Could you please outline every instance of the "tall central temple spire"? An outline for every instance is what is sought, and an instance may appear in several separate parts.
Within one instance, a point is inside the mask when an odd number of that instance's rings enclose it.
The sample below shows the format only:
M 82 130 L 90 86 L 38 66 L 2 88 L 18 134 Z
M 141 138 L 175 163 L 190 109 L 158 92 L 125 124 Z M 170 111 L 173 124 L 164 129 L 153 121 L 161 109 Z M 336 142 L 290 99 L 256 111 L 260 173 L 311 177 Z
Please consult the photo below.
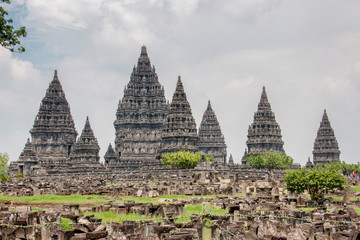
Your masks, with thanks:
M 142 46 L 137 66 L 133 68 L 130 81 L 125 88 L 123 97 L 119 102 L 114 124 L 116 132 L 115 145 L 115 150 L 117 157 L 117 163 L 113 166 L 109 163 L 109 167 L 137 169 L 142 164 L 154 161 L 159 150 L 161 141 L 161 134 L 165 118 L 168 111 L 168 106 L 166 102 L 163 86 L 159 82 L 155 69 L 151 67 L 150 60 L 148 56 L 146 47 Z
M 270 151 L 281 154 L 285 154 L 283 147 L 282 137 L 280 128 L 277 122 L 276 122 L 274 113 L 271 111 L 271 107 L 267 97 L 265 86 L 263 88 L 260 101 L 258 105 L 258 109 L 254 115 L 254 119 L 253 123 L 249 126 L 248 133 L 248 139 L 246 143 L 248 148 L 244 155 L 242 159 L 242 163 L 246 165 L 246 160 L 248 156 L 252 153 L 257 154 L 266 153 Z

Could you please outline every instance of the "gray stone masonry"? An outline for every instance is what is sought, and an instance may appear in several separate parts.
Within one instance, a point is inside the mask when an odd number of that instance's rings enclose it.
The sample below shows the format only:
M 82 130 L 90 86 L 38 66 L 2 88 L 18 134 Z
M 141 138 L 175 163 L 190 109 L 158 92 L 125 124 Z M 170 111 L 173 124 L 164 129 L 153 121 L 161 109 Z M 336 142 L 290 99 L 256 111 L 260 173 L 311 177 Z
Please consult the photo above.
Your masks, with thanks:
M 326 110 L 324 110 L 324 112 L 320 126 L 317 133 L 317 136 L 314 143 L 313 157 L 313 161 L 315 165 L 320 163 L 339 162 L 340 160 L 339 156 L 340 152 L 336 138 L 327 115 Z

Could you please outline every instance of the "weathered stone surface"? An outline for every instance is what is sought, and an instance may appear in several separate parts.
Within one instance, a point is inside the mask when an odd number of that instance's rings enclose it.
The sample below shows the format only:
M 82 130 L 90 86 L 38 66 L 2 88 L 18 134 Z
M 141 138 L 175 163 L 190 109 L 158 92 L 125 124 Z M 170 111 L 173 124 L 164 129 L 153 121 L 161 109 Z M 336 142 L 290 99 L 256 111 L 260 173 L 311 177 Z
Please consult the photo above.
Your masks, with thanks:
M 258 105 L 258 109 L 254 115 L 254 119 L 253 123 L 249 126 L 248 133 L 247 148 L 241 161 L 244 164 L 246 164 L 246 160 L 248 156 L 252 153 L 256 155 L 259 154 L 266 153 L 270 151 L 281 154 L 285 154 L 283 147 L 284 142 L 282 141 L 282 137 L 280 127 L 276 121 L 274 113 L 271 111 L 271 107 L 266 94 L 265 87 L 263 87 L 260 102 Z
M 160 148 L 161 137 L 164 121 L 168 111 L 168 106 L 165 98 L 163 86 L 159 83 L 157 74 L 155 71 L 155 67 L 151 67 L 150 60 L 148 56 L 146 47 L 142 46 L 141 53 L 136 67 L 134 66 L 129 82 L 124 90 L 124 96 L 119 102 L 114 124 L 116 132 L 115 145 L 115 151 L 117 155 L 116 163 L 109 163 L 109 168 L 132 169 L 139 168 L 142 164 L 149 165 L 159 165 L 159 160 L 155 160 Z
M 339 162 L 340 160 L 339 156 L 340 154 L 337 141 L 333 130 L 330 124 L 327 114 L 325 109 L 324 112 L 320 126 L 317 133 L 317 136 L 314 143 L 313 158 L 314 164 L 334 162 Z
M 199 137 L 197 131 L 195 120 L 192 115 L 191 108 L 186 96 L 182 82 L 179 75 L 175 92 L 171 103 L 170 108 L 165 120 L 162 136 L 161 151 L 160 149 L 161 154 L 168 154 L 166 153 L 188 150 L 188 151 L 197 152 L 198 150 Z
M 221 131 L 220 125 L 218 121 L 215 113 L 211 105 L 209 100 L 207 108 L 203 116 L 202 121 L 199 128 L 199 151 L 207 156 L 214 156 L 213 164 L 220 165 L 226 165 L 226 158 L 227 154 L 225 140 L 223 135 Z

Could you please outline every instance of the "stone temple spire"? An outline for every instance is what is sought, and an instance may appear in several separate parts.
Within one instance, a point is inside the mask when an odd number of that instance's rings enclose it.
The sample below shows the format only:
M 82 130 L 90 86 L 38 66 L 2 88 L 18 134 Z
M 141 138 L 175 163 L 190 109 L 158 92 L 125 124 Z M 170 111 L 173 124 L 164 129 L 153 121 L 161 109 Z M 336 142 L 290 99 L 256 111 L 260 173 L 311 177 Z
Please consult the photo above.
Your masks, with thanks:
M 114 164 L 116 160 L 116 155 L 115 151 L 112 146 L 110 142 L 108 149 L 105 154 L 104 156 L 105 164 L 108 164 L 109 167 L 112 167 L 113 163 Z
M 20 173 L 25 175 L 26 176 L 31 175 L 33 170 L 33 166 L 38 165 L 38 158 L 36 154 L 33 149 L 33 148 L 29 138 L 22 152 L 20 155 L 18 160 L 10 163 L 9 174 L 13 176 Z
M 228 161 L 228 165 L 234 165 L 234 162 L 232 154 L 231 153 Z
M 159 83 L 157 74 L 151 66 L 150 60 L 145 46 L 143 46 L 136 67 L 134 67 L 130 77 L 130 80 L 125 89 L 123 98 L 119 102 L 114 124 L 116 132 L 115 145 L 115 151 L 117 158 L 117 168 L 130 169 L 137 169 L 142 165 L 155 160 L 158 155 L 160 147 L 162 130 L 168 110 L 168 105 L 166 102 L 163 86 Z
M 85 124 L 85 125 L 79 138 L 74 146 L 73 150 L 70 156 L 70 166 L 67 173 L 85 174 L 96 171 L 101 171 L 105 170 L 99 161 L 100 159 L 99 154 L 100 148 L 97 140 L 91 127 L 88 116 L 87 118 Z
M 137 65 L 137 70 L 140 72 L 144 72 L 144 73 L 152 71 L 151 66 L 150 60 L 148 56 L 146 46 L 142 46 L 140 57 L 139 57 Z
M 248 139 L 246 143 L 248 148 L 248 154 L 245 153 L 242 159 L 242 163 L 246 165 L 246 158 L 252 153 L 257 154 L 266 153 L 270 151 L 281 154 L 285 154 L 283 147 L 282 137 L 280 128 L 277 122 L 276 122 L 274 113 L 271 111 L 271 107 L 267 97 L 265 87 L 263 87 L 260 102 L 258 105 L 258 110 L 254 115 L 254 119 L 253 123 L 249 126 L 248 133 Z
M 188 150 L 194 152 L 198 152 L 198 147 L 199 137 L 197 131 L 196 124 L 192 114 L 189 102 L 187 100 L 186 94 L 180 76 L 179 76 L 175 92 L 171 103 L 169 112 L 166 118 L 165 124 L 162 137 L 162 144 L 161 153 L 164 154 L 171 152 L 176 152 L 182 150 Z
M 213 156 L 214 158 L 213 164 L 214 163 L 222 165 L 225 165 L 227 152 L 224 137 L 221 131 L 220 124 L 219 124 L 215 113 L 212 108 L 211 104 L 209 99 L 207 108 L 203 116 L 202 121 L 200 125 L 199 132 L 199 152 L 200 152 L 207 156 Z
M 267 94 L 265 88 L 265 86 L 263 86 L 263 88 L 260 101 L 258 105 L 258 111 L 271 111 L 271 107 L 269 102 L 268 101 Z
M 89 157 L 91 161 L 95 161 L 98 162 L 99 160 L 99 152 L 100 148 L 98 144 L 98 142 L 94 134 L 89 121 L 89 118 L 87 117 L 84 128 L 78 140 L 74 146 L 73 153 L 72 151 L 71 157 L 79 156 L 83 156 L 85 152 L 88 157 Z
M 69 102 L 67 101 L 56 71 L 55 69 L 54 77 L 50 84 L 45 96 L 42 100 L 39 111 L 35 119 L 33 127 L 30 131 L 32 139 L 32 144 L 36 154 L 39 156 L 40 160 L 45 159 L 52 159 L 54 160 L 66 157 L 70 154 L 72 147 L 76 140 L 77 133 L 75 129 L 75 125 L 70 110 Z
M 24 148 L 20 156 L 18 161 L 37 161 L 37 157 L 35 151 L 34 153 L 33 148 L 29 138 L 28 138 Z
M 314 143 L 313 158 L 313 160 L 314 164 L 334 162 L 339 162 L 340 160 L 339 156 L 340 152 L 336 138 L 327 115 L 326 110 L 324 110 L 324 112 L 320 126 L 317 133 L 317 136 Z

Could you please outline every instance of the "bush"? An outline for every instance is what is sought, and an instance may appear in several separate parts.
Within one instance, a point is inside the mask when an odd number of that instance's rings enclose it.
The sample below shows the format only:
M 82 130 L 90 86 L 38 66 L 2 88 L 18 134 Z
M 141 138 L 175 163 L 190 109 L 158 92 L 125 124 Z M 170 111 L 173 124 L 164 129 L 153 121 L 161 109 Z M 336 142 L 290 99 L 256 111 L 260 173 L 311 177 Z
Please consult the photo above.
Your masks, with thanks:
M 8 171 L 9 166 L 8 163 L 9 159 L 9 155 L 6 153 L 0 153 L 0 182 L 3 183 L 7 182 L 9 178 Z
M 291 157 L 284 154 L 280 154 L 274 153 L 270 151 L 271 152 L 269 152 L 265 154 L 260 154 L 256 155 L 252 153 L 250 155 L 247 159 L 248 164 L 252 167 L 254 168 L 261 169 L 266 169 L 270 171 L 274 169 L 285 169 L 291 167 L 293 163 L 293 159 Z
M 162 156 L 161 162 L 167 165 L 168 166 L 176 168 L 189 169 L 195 168 L 202 159 L 204 159 L 208 162 L 214 161 L 212 156 L 208 157 L 206 157 L 201 154 L 197 152 L 183 151 L 179 151 L 175 153 L 169 153 L 165 155 Z

